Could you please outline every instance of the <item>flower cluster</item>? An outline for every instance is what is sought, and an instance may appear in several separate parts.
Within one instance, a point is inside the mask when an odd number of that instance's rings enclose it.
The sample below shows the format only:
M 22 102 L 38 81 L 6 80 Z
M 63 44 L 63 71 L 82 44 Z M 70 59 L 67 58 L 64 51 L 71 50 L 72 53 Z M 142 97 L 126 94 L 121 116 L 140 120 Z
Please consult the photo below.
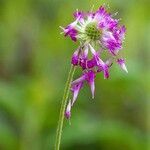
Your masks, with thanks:
M 83 86 L 84 82 L 88 83 L 90 87 L 93 99 L 94 97 L 95 86 L 94 81 L 97 73 L 102 72 L 103 72 L 104 76 L 105 79 L 109 78 L 109 69 L 114 61 L 125 71 L 128 72 L 125 64 L 125 60 L 121 57 L 119 57 L 120 55 L 120 50 L 122 49 L 122 45 L 125 35 L 126 30 L 125 26 L 120 26 L 119 23 L 119 19 L 114 19 L 112 14 L 108 13 L 104 6 L 102 6 L 95 12 L 91 12 L 83 13 L 85 12 L 76 11 L 74 14 L 75 21 L 70 24 L 65 28 L 61 27 L 65 36 L 69 36 L 74 42 L 79 41 L 80 45 L 78 49 L 73 53 L 71 61 L 72 65 L 81 67 L 83 71 L 81 77 L 72 82 L 71 86 L 71 90 L 73 94 L 73 98 L 69 102 L 67 106 L 65 114 L 66 118 L 70 118 L 71 114 L 71 109 L 73 105 L 77 98 L 79 92 Z M 104 53 L 105 52 L 107 60 L 102 60 L 102 53 Z

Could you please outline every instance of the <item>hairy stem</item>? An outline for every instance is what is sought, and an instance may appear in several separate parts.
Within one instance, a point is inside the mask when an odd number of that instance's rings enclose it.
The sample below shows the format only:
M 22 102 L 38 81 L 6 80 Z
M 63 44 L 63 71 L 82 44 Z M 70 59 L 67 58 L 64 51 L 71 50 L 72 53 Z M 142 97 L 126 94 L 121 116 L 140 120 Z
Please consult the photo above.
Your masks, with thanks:
M 59 150 L 60 149 L 60 145 L 62 133 L 63 124 L 64 120 L 64 117 L 66 105 L 68 98 L 71 84 L 75 70 L 75 67 L 72 65 L 70 69 L 67 81 L 65 86 L 64 93 L 62 100 L 60 111 L 60 113 L 58 123 L 56 134 L 55 146 L 55 150 Z

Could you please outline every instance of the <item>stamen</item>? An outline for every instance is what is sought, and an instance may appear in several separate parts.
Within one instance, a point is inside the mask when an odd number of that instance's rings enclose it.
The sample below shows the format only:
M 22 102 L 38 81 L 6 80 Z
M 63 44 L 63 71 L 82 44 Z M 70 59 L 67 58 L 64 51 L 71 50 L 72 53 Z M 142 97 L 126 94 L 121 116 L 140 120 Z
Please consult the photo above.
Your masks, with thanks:
M 95 23 L 89 23 L 86 27 L 85 29 L 85 33 L 89 40 L 90 39 L 92 41 L 96 41 L 100 39 L 101 33 L 101 31 L 97 28 Z

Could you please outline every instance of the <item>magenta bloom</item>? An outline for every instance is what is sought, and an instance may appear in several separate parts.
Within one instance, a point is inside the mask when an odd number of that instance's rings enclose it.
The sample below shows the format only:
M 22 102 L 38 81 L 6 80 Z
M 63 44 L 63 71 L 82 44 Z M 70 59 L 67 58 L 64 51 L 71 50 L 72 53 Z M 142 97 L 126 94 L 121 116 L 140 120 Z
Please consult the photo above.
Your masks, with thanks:
M 108 12 L 103 5 L 97 11 L 84 13 L 84 12 L 77 11 L 73 14 L 75 19 L 75 21 L 70 24 L 65 28 L 61 27 L 63 30 L 65 36 L 69 36 L 74 42 L 79 41 L 80 45 L 78 49 L 73 53 L 71 60 L 72 65 L 77 66 L 82 68 L 82 74 L 79 78 L 72 82 L 71 89 L 73 96 L 73 97 L 70 103 L 70 100 L 66 110 L 66 117 L 70 119 L 71 113 L 71 108 L 76 100 L 80 90 L 81 90 L 84 84 L 84 82 L 87 82 L 90 87 L 92 95 L 92 98 L 94 98 L 95 86 L 94 82 L 97 73 L 103 72 L 104 76 L 104 80 L 109 78 L 109 68 L 112 66 L 113 62 L 117 62 L 121 68 L 127 72 L 127 68 L 125 64 L 125 60 L 121 57 L 122 58 L 118 58 L 118 53 L 120 57 L 120 54 L 125 36 L 126 29 L 125 26 L 120 26 L 119 23 L 119 19 L 116 19 L 112 17 L 113 15 Z M 105 61 L 101 56 L 102 52 L 103 53 L 105 53 L 106 57 Z

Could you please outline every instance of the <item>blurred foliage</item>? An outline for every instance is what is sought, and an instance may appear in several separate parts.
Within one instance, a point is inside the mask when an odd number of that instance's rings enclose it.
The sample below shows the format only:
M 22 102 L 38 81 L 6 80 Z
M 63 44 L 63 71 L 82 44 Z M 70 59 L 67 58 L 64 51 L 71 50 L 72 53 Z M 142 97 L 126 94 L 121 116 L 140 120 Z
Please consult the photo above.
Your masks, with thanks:
M 126 57 L 129 73 L 126 74 L 115 64 L 111 70 L 111 76 L 109 80 L 104 80 L 102 75 L 98 75 L 96 79 L 96 95 L 95 100 L 91 100 L 91 95 L 87 86 L 81 92 L 72 112 L 71 125 L 65 120 L 62 142 L 62 149 L 67 150 L 81 150 L 85 149 L 90 150 L 146 150 L 150 149 L 149 139 L 150 127 L 149 103 L 150 93 L 150 73 L 149 64 L 150 57 L 149 53 L 150 47 L 150 0 L 115 0 L 111 1 L 85 0 L 72 0 L 68 1 L 64 0 L 0 0 L 0 150 L 44 150 L 53 149 L 56 129 L 59 112 L 60 103 L 67 74 L 70 64 L 70 56 L 77 47 L 78 43 L 72 43 L 69 38 L 64 39 L 60 32 L 59 25 L 65 26 L 72 21 L 72 14 L 77 8 L 86 11 L 94 4 L 96 10 L 104 2 L 109 4 L 111 12 L 119 12 L 118 18 L 122 18 L 121 23 L 127 25 L 127 33 L 123 53 Z M 75 78 L 79 75 L 78 73 Z

